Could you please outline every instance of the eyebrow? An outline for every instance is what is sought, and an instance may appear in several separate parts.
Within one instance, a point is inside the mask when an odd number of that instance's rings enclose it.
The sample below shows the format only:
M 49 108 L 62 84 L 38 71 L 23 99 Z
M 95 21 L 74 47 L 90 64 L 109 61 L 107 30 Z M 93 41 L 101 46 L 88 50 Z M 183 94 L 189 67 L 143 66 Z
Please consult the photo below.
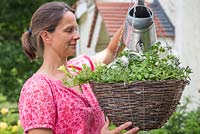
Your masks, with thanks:
M 66 27 L 66 29 L 69 28 L 75 28 L 73 27 L 77 28 L 79 26 L 75 25 L 70 25 Z
M 70 28 L 77 29 L 78 29 L 78 26 L 69 25 L 71 26 L 67 26 L 67 27 L 63 29 L 65 30 L 72 29 Z

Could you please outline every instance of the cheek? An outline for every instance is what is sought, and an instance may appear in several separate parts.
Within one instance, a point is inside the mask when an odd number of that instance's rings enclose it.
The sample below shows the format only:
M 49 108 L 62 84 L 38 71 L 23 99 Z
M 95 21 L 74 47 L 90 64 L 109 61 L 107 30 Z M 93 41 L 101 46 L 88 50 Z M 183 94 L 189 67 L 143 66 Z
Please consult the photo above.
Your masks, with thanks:
M 64 39 L 66 44 L 70 44 L 70 43 L 72 39 L 72 37 L 68 36 L 67 35 Z
M 70 45 L 72 39 L 68 37 L 65 38 L 64 46 L 65 50 L 68 49 L 69 49 L 69 45 Z

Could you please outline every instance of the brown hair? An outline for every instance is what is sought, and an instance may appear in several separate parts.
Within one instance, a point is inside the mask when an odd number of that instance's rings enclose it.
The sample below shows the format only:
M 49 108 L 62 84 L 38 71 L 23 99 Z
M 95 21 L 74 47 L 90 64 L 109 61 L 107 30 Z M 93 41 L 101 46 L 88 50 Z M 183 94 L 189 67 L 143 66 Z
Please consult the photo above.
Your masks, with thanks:
M 69 7 L 66 3 L 62 2 L 49 2 L 42 5 L 36 10 L 31 19 L 29 30 L 23 33 L 21 38 L 22 44 L 23 49 L 26 55 L 32 60 L 33 60 L 37 57 L 41 57 L 43 56 L 43 52 L 44 46 L 42 38 L 40 36 L 40 32 L 44 30 L 48 31 L 49 32 L 53 32 L 58 24 L 61 20 L 64 14 L 65 13 L 69 11 L 73 12 L 74 14 L 74 10 Z

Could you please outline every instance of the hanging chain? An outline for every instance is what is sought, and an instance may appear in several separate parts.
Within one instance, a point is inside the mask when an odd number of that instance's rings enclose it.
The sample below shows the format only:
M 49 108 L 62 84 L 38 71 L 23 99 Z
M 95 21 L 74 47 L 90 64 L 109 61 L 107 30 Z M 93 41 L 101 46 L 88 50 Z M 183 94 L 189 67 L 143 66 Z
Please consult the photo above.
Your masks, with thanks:
M 130 1 L 129 5 L 128 12 L 132 6 L 133 2 L 133 0 L 131 0 L 131 3 Z
M 131 15 L 133 15 L 132 19 L 131 28 L 131 41 L 129 42 L 128 47 L 128 48 L 132 47 L 130 45 L 132 44 L 130 42 L 132 42 L 133 37 L 132 39 L 133 33 L 133 29 L 134 27 L 133 26 L 135 14 L 135 8 L 133 8 L 133 14 Z M 131 9 L 131 7 L 135 6 L 136 2 L 136 0 L 135 1 L 133 5 L 131 5 L 133 2 L 133 0 L 131 0 L 131 2 L 129 6 L 129 10 L 128 11 L 132 10 Z
M 123 38 L 122 35 L 123 37 L 123 33 L 121 33 L 120 40 L 118 44 L 118 46 L 115 53 L 114 58 L 116 58 L 120 48 L 121 46 L 122 48 L 121 44 L 122 46 L 121 42 L 121 38 Z M 135 6 L 137 0 L 135 0 L 135 2 L 132 1 L 134 0 L 131 0 L 130 4 L 129 2 L 129 7 L 127 13 L 128 11 L 129 12 L 131 8 L 131 7 Z M 132 23 L 131 29 L 133 29 L 133 20 Z M 133 15 L 135 16 L 135 8 L 134 11 Z M 131 37 L 133 34 L 133 32 L 131 32 Z M 126 19 L 128 17 L 128 13 L 127 14 Z M 131 47 L 129 46 L 128 46 L 129 48 Z M 134 3 L 134 4 L 133 5 L 133 3 Z M 125 30 L 125 27 L 124 28 Z M 131 40 L 132 42 L 132 39 Z M 129 45 L 129 44 L 128 43 L 128 45 Z
M 168 43 L 165 37 L 165 35 L 163 35 L 163 33 L 162 29 L 159 28 L 159 24 L 155 21 L 155 25 L 157 30 L 158 30 L 159 33 L 161 38 L 162 38 L 165 43 L 166 46 L 169 51 L 169 54 L 172 54 L 173 53 L 171 49 L 169 48 L 171 47 Z

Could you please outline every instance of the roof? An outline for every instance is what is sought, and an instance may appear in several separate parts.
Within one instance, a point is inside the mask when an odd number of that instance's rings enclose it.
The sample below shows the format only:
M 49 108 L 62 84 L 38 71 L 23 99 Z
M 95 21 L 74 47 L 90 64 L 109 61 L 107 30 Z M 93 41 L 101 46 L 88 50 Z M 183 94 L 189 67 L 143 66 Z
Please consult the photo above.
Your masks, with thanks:
M 117 30 L 123 23 L 124 19 L 125 20 L 128 9 L 130 7 L 130 3 L 112 2 L 99 2 L 97 3 L 96 4 L 97 8 L 103 19 L 106 28 L 110 37 L 112 37 Z M 145 5 L 149 7 L 153 11 L 154 15 L 154 20 L 156 27 L 157 35 L 158 37 L 161 36 L 167 37 L 174 38 L 175 34 L 174 29 L 174 27 L 168 17 L 165 13 L 159 2 L 154 0 L 154 2 L 152 3 L 146 3 Z

